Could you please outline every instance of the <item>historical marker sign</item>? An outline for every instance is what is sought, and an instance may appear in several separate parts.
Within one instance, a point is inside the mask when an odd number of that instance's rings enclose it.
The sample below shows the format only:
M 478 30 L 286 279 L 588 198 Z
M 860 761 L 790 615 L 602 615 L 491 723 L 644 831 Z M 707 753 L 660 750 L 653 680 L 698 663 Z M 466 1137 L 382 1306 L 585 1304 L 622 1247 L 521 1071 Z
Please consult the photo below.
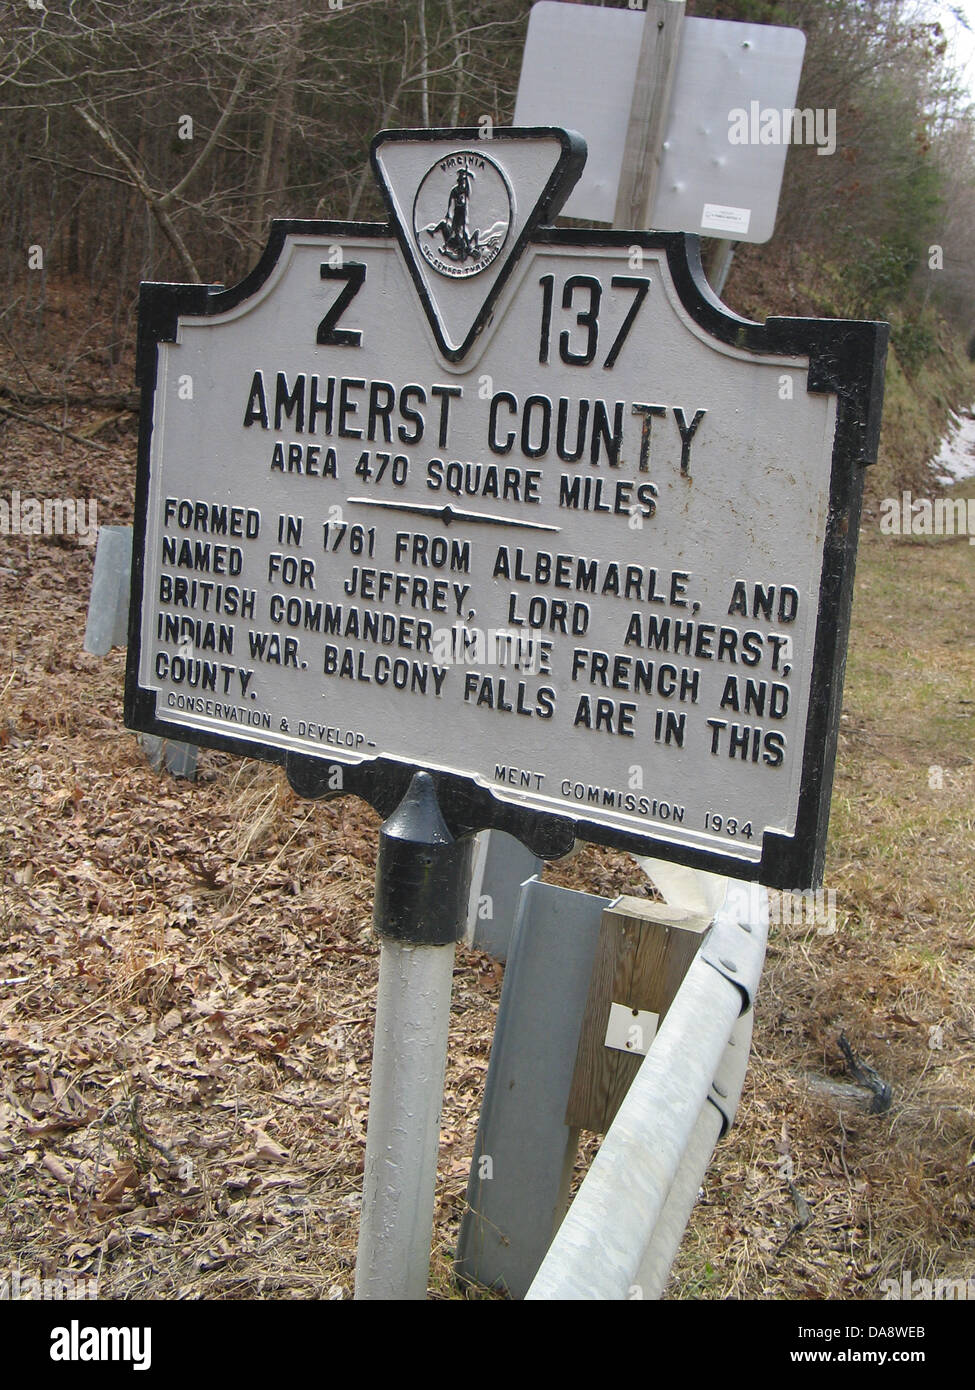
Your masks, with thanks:
M 130 727 L 285 762 L 293 785 L 310 796 L 355 791 L 388 812 L 418 766 L 437 772 L 444 814 L 454 830 L 502 827 L 549 855 L 581 837 L 785 887 L 809 886 L 821 877 L 864 466 L 876 450 L 886 329 L 880 324 L 780 319 L 757 325 L 731 315 L 707 290 L 693 241 L 678 235 L 556 231 L 539 225 L 556 214 L 582 164 L 580 141 L 557 130 L 387 133 L 374 143 L 373 159 L 390 211 L 390 226 L 281 221 L 258 268 L 237 288 L 144 285 L 140 316 L 142 416 L 126 714 Z

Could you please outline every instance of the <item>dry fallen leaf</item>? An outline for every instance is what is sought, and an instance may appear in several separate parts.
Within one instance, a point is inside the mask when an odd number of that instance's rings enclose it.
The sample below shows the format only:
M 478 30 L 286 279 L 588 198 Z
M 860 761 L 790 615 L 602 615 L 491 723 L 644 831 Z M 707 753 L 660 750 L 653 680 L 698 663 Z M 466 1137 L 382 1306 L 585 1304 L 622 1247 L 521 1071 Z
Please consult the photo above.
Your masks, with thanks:
M 70 1187 L 73 1181 L 73 1175 L 67 1167 L 53 1154 L 49 1152 L 43 1156 L 42 1165 L 60 1182 L 66 1187 Z
M 268 1136 L 265 1131 L 255 1125 L 246 1125 L 246 1129 L 253 1139 L 255 1144 L 254 1149 L 244 1162 L 250 1167 L 255 1161 L 285 1162 L 289 1153 Z
M 111 1205 L 120 1202 L 126 1190 L 137 1186 L 139 1178 L 138 1171 L 130 1161 L 116 1165 L 108 1184 L 99 1195 L 99 1202 L 103 1205 Z
M 90 1109 L 86 1114 L 77 1118 L 63 1118 L 54 1120 L 47 1124 L 38 1126 L 26 1125 L 25 1130 L 28 1135 L 33 1138 L 46 1136 L 64 1132 L 69 1130 L 83 1128 L 97 1115 L 97 1111 Z

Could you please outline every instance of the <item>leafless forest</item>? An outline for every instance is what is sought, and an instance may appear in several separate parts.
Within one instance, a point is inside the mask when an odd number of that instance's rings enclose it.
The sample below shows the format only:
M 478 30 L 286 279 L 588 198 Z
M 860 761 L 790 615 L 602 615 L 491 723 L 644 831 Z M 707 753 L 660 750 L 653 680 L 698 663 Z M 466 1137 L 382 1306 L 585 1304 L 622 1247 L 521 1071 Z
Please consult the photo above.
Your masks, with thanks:
M 0 23 L 0 111 L 5 198 L 0 215 L 6 318 L 20 310 L 42 327 L 49 279 L 63 274 L 86 284 L 107 318 L 103 335 L 115 361 L 130 338 L 136 287 L 143 278 L 233 282 L 257 259 L 272 216 L 363 218 L 379 213 L 365 154 L 372 135 L 383 127 L 473 124 L 486 113 L 497 123 L 510 122 L 528 10 L 525 0 L 340 0 L 199 0 L 194 3 L 91 0 L 84 3 L 6 5 Z M 828 311 L 865 316 L 904 311 L 899 337 L 908 357 L 923 357 L 933 332 L 922 311 L 932 299 L 968 332 L 975 273 L 973 166 L 975 159 L 969 95 L 952 76 L 948 8 L 907 0 L 696 0 L 689 14 L 800 26 L 809 43 L 798 104 L 836 110 L 840 142 L 836 157 L 822 158 L 809 146 L 791 150 L 774 249 L 801 252 L 817 270 L 806 275 Z M 927 264 L 932 244 L 943 249 L 943 270 L 933 278 Z

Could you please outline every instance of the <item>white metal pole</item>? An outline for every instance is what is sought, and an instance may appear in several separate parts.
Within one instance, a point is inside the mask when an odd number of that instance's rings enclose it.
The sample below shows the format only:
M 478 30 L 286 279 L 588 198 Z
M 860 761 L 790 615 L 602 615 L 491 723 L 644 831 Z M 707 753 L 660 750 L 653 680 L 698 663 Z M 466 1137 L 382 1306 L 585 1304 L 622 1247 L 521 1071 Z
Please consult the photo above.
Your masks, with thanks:
M 442 817 L 433 779 L 427 772 L 416 773 L 403 800 L 381 828 L 374 907 L 374 926 L 382 941 L 363 1189 L 355 1283 L 355 1299 L 423 1300 L 428 1289 L 437 1163 L 455 945 L 463 930 L 470 879 L 472 838 L 455 839 Z
M 356 1299 L 423 1300 L 427 1295 L 436 1176 L 455 945 L 413 945 L 387 939 L 382 942 L 355 1295 Z
M 720 299 L 723 295 L 724 290 L 738 243 L 729 239 L 724 239 L 719 242 L 708 269 L 708 278 L 714 292 Z

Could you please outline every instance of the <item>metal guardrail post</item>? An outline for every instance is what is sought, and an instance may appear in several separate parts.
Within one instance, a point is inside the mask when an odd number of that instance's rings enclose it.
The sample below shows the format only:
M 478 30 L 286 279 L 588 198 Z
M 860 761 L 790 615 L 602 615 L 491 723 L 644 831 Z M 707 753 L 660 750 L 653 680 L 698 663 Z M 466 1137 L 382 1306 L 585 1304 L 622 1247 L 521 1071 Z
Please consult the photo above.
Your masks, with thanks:
M 522 885 L 543 870 L 544 862 L 514 837 L 502 831 L 492 830 L 476 835 L 471 883 L 468 921 L 465 938 L 468 944 L 502 962 L 506 960 L 511 944 Z
M 127 641 L 133 528 L 129 526 L 99 526 L 83 649 L 97 656 L 106 656 L 114 646 L 125 646 Z
M 578 1132 L 566 1125 L 565 1116 L 579 1034 L 602 916 L 610 900 L 533 880 L 523 884 L 505 975 L 468 1186 L 468 1205 L 459 1232 L 456 1272 L 465 1281 L 505 1290 L 514 1298 L 523 1298 L 546 1252 L 567 1205 L 569 1181 L 578 1145 Z
M 113 647 L 125 647 L 128 639 L 133 526 L 99 526 L 83 649 L 97 656 L 107 656 Z M 197 745 L 141 734 L 140 743 L 151 766 L 158 772 L 164 765 L 174 777 L 195 779 L 198 753 Z

